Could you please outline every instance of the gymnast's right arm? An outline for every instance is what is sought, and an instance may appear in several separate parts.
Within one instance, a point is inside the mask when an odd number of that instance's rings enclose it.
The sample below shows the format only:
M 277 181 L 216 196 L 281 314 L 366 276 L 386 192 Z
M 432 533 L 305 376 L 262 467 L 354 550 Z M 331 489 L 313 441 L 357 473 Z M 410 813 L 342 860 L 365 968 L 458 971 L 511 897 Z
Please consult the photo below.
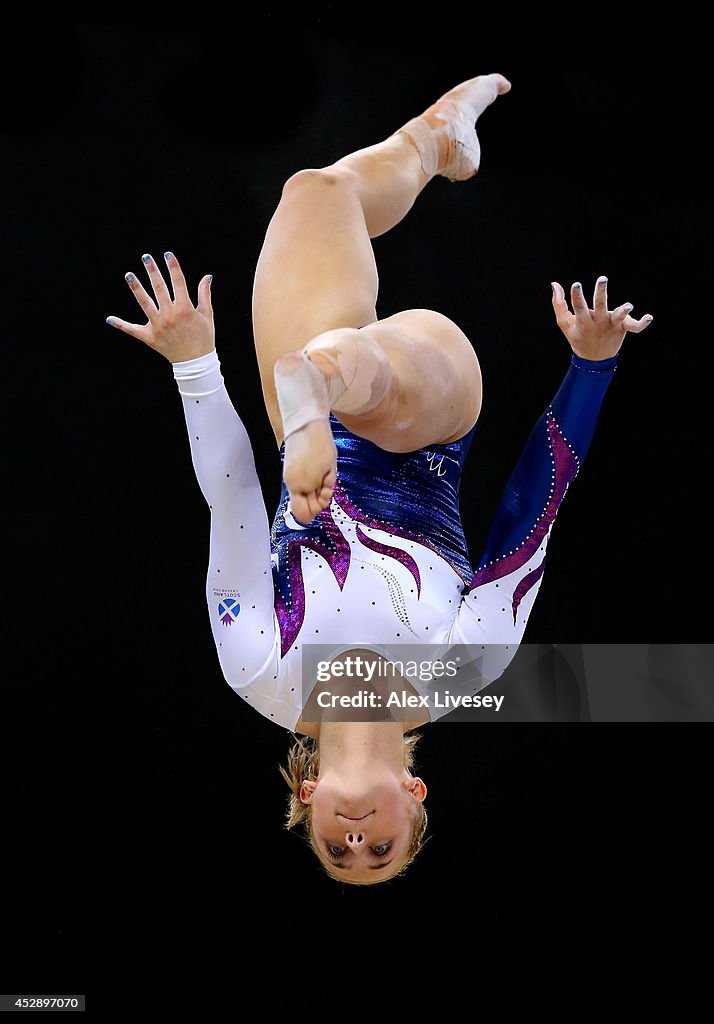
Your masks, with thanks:
M 173 372 L 181 395 L 195 473 L 202 493 L 210 511 L 210 549 L 206 588 L 207 604 L 213 637 L 225 679 L 236 689 L 253 682 L 271 668 L 276 672 L 279 631 L 275 614 L 269 523 L 248 434 L 228 395 L 221 372 L 217 354 L 214 350 L 202 356 L 173 364 Z
M 107 322 L 147 344 L 171 362 L 182 401 L 195 473 L 202 493 L 210 511 L 210 549 L 206 591 L 212 633 L 225 679 L 236 689 L 245 686 L 275 665 L 279 634 L 275 615 L 269 524 L 248 434 L 226 391 L 215 347 L 209 276 L 200 281 L 197 307 L 192 305 L 178 262 L 173 254 L 165 254 L 174 293 L 173 299 L 152 257 L 143 257 L 156 298 L 154 303 L 133 274 L 126 280 L 150 322 L 141 326 L 110 317 Z

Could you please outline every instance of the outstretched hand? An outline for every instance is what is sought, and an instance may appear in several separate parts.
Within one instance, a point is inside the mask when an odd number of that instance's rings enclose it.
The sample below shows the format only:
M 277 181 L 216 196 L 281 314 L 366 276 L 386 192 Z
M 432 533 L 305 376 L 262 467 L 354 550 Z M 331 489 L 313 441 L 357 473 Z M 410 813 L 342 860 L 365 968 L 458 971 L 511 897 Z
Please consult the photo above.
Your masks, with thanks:
M 113 316 L 107 318 L 107 323 L 141 341 L 161 354 L 172 363 L 191 359 L 211 352 L 215 346 L 213 315 L 210 292 L 211 275 L 204 276 L 199 283 L 197 306 L 192 304 L 184 276 L 178 261 L 172 253 L 168 252 L 164 254 L 173 292 L 173 297 L 154 259 L 148 254 L 142 257 L 153 291 L 155 299 L 150 296 L 133 273 L 126 273 L 125 279 L 148 320 L 146 325 L 134 324 Z
M 630 316 L 634 306 L 628 301 L 609 312 L 607 302 L 607 278 L 599 277 L 595 287 L 593 309 L 588 308 L 581 284 L 576 282 L 572 285 L 570 294 L 573 313 L 569 309 L 562 286 L 557 282 L 552 283 L 552 300 L 557 323 L 575 353 L 582 358 L 596 361 L 610 358 L 618 352 L 627 332 L 640 333 L 654 320 L 649 313 L 637 320 Z

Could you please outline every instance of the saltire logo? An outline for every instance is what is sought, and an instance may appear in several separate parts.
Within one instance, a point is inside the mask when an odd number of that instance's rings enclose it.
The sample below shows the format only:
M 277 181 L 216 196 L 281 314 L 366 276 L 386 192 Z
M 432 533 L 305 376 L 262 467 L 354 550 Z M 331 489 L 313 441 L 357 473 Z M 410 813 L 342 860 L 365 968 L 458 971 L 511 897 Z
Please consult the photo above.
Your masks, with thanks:
M 224 598 L 218 605 L 218 614 L 222 623 L 226 626 L 230 626 L 236 619 L 240 611 L 240 605 L 236 599 L 232 598 Z

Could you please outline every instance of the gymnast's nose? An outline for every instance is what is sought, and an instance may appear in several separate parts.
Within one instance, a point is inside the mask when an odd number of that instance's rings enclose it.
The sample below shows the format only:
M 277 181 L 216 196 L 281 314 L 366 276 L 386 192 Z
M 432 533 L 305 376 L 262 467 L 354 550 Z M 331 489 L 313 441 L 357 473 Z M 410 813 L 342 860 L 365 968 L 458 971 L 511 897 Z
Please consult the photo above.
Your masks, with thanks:
M 362 832 L 349 831 L 346 833 L 345 840 L 347 845 L 353 852 L 358 853 L 364 846 L 364 836 Z

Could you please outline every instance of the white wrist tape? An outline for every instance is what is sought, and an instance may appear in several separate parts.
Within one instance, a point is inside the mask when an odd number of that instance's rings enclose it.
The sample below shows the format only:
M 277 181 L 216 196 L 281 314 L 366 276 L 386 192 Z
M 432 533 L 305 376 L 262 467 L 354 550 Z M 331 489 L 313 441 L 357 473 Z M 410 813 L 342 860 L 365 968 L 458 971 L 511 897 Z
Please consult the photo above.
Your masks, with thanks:
M 211 352 L 190 360 L 174 362 L 172 366 L 174 377 L 178 384 L 178 388 L 181 395 L 197 398 L 204 397 L 214 393 L 222 387 L 224 382 L 216 349 L 214 348 Z
M 330 408 L 326 382 L 324 377 L 303 352 L 291 352 L 277 361 L 274 368 L 274 379 L 285 439 L 311 421 L 322 419 L 329 419 Z

